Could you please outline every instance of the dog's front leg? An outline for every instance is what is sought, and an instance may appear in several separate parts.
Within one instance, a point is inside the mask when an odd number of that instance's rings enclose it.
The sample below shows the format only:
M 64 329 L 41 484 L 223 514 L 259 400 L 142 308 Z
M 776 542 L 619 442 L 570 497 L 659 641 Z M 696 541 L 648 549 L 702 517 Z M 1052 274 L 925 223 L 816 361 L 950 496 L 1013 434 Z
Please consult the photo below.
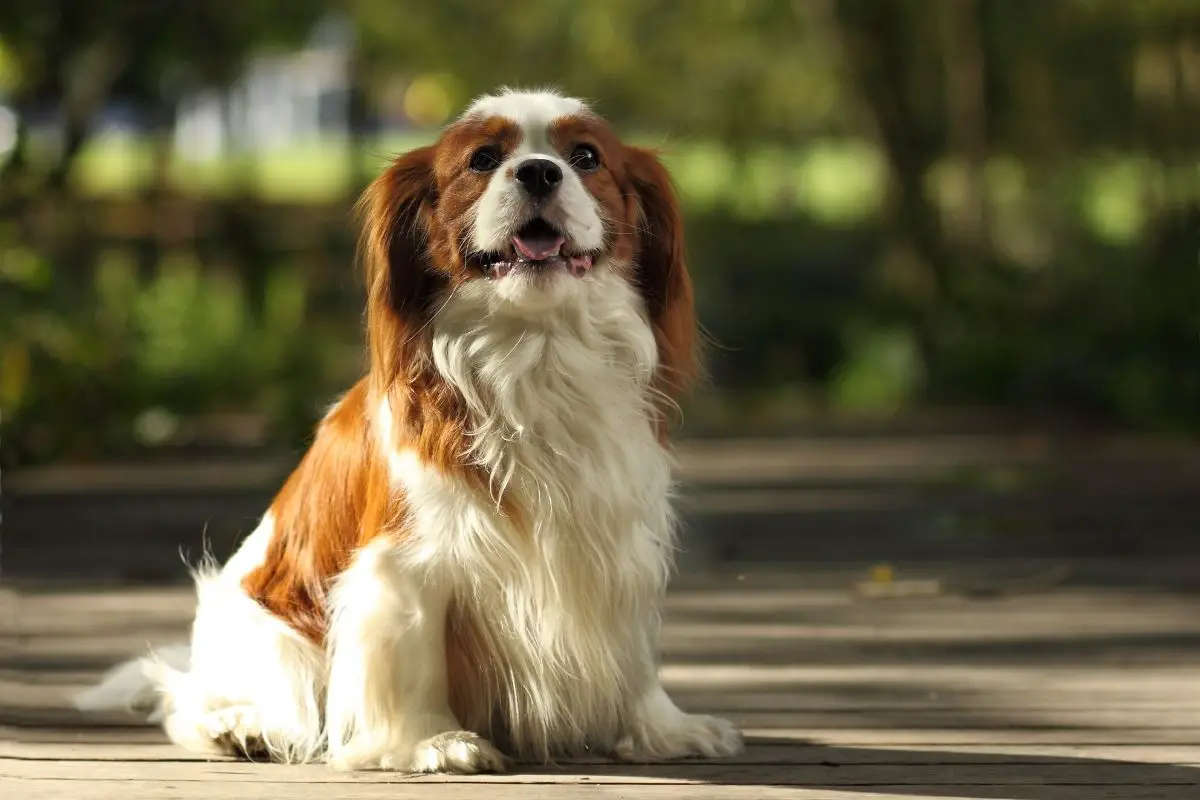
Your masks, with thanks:
M 640 680 L 636 681 L 628 715 L 627 732 L 615 747 L 615 755 L 624 761 L 658 761 L 689 757 L 723 758 L 739 754 L 743 748 L 741 734 L 728 720 L 712 716 L 686 713 L 677 706 L 661 683 L 655 651 L 657 635 L 648 631 L 647 642 L 640 664 Z
M 645 609 L 643 617 L 632 621 L 634 629 L 640 631 L 631 671 L 630 691 L 626 716 L 626 730 L 614 749 L 617 758 L 633 761 L 657 761 L 696 756 L 714 758 L 738 755 L 743 749 L 742 734 L 727 720 L 713 716 L 686 713 L 677 706 L 662 684 L 659 673 L 659 639 L 661 628 L 661 605 L 663 600 L 661 588 L 656 602 Z
M 333 589 L 330 630 L 330 669 L 326 708 L 329 762 L 336 769 L 393 769 L 402 771 L 472 773 L 503 770 L 504 758 L 485 738 L 461 729 L 449 706 L 445 646 L 445 619 L 449 598 L 446 585 L 427 569 L 403 557 L 392 542 L 381 540 L 361 550 Z

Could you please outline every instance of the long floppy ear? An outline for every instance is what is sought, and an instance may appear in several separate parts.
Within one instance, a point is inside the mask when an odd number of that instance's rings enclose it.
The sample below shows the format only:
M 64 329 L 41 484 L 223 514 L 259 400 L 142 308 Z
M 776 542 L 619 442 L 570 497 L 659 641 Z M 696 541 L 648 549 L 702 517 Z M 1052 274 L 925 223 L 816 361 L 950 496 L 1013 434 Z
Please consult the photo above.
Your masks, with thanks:
M 676 400 L 691 388 L 700 372 L 697 329 L 692 283 L 687 269 L 682 220 L 678 201 L 669 174 L 654 151 L 628 146 L 627 159 L 630 178 L 640 206 L 637 264 L 637 278 L 648 308 L 659 351 L 659 387 Z
M 388 397 L 399 428 L 403 428 L 425 463 L 437 464 L 444 471 L 459 470 L 487 489 L 487 481 L 469 472 L 467 465 L 466 414 L 460 398 L 437 374 L 432 360 L 430 320 L 449 281 L 430 259 L 429 232 L 438 197 L 434 173 L 435 147 L 431 146 L 413 150 L 398 159 L 366 189 L 357 207 L 363 223 L 359 255 L 366 273 L 368 338 L 372 389 L 377 395 Z
M 445 280 L 431 269 L 426 248 L 428 216 L 436 199 L 433 172 L 434 147 L 424 147 L 412 151 L 397 159 L 364 192 L 357 207 L 362 227 L 359 250 L 366 283 L 368 340 L 372 372 L 386 381 L 394 378 L 400 366 L 402 353 L 414 344 L 413 340 L 424 329 L 430 303 Z

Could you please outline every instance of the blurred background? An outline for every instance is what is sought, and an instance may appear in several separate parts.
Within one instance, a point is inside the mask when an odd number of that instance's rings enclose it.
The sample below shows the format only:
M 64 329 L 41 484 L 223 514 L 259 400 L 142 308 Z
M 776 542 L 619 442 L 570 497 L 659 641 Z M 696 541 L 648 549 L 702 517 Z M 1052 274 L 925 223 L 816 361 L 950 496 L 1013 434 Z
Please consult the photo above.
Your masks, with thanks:
M 686 408 L 684 476 L 710 486 L 696 526 L 733 531 L 717 549 L 745 545 L 746 514 L 779 513 L 778 531 L 793 530 L 800 513 L 835 540 L 848 530 L 909 533 L 938 553 L 999 542 L 1028 553 L 1067 530 L 1111 554 L 1146 546 L 1146 525 L 1195 540 L 1196 435 L 1200 430 L 1200 0 L 546 0 L 532 5 L 486 0 L 188 0 L 4 0 L 0 12 L 0 447 L 12 527 L 58 514 L 59 528 L 136 525 L 78 499 L 114 504 L 115 493 L 144 491 L 163 505 L 138 512 L 161 526 L 172 512 L 192 538 L 220 507 L 241 530 L 305 443 L 320 410 L 361 372 L 361 295 L 353 264 L 352 200 L 392 155 L 427 141 L 475 95 L 505 84 L 554 86 L 589 99 L 632 140 L 663 147 L 683 200 L 701 318 L 710 336 L 710 382 Z M 248 493 L 244 503 L 193 498 L 197 491 Z M 170 480 L 202 513 L 154 483 Z M 753 529 L 770 538 L 771 521 L 755 517 Z

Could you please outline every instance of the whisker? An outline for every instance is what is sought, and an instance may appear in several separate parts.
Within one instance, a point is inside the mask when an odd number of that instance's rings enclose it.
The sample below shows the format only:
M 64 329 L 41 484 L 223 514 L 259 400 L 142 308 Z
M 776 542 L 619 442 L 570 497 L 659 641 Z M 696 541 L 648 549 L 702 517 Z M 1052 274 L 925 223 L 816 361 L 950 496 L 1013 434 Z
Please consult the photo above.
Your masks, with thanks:
M 618 230 L 622 230 L 630 232 L 639 233 L 651 238 L 659 238 L 658 234 L 641 224 L 633 224 L 620 220 L 610 218 L 601 213 L 601 218 L 605 225 Z
M 452 285 L 443 303 L 413 334 L 409 340 L 415 339 L 421 335 L 427 329 L 428 329 L 437 318 L 446 308 L 454 297 L 459 287 Z

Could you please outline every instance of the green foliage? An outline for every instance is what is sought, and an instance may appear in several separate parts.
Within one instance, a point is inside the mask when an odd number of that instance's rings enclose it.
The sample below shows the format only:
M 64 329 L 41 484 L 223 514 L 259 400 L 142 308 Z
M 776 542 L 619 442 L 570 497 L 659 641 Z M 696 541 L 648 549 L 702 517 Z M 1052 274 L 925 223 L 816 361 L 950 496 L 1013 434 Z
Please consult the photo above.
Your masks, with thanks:
M 552 85 L 589 98 L 630 137 L 664 147 L 689 217 L 689 245 L 715 385 L 695 409 L 757 409 L 768 427 L 816 411 L 891 413 L 925 401 L 1059 409 L 1152 428 L 1200 432 L 1200 4 L 1193 0 L 715 0 L 551 0 L 531 6 L 487 0 L 350 0 L 344 5 L 360 45 L 351 62 L 356 116 L 407 114 L 416 127 L 388 142 L 364 134 L 198 165 L 163 159 L 173 99 L 190 88 L 227 85 L 251 54 L 298 43 L 331 8 L 315 0 L 224 1 L 10 0 L 0 5 L 0 94 L 19 110 L 53 110 L 64 125 L 62 137 L 41 141 L 22 127 L 0 178 L 0 404 L 5 463 L 95 456 L 186 437 L 190 425 L 213 412 L 250 412 L 269 419 L 275 443 L 303 436 L 316 407 L 354 375 L 360 302 L 350 277 L 349 192 L 389 154 L 430 139 L 436 125 L 476 94 L 503 84 Z M 96 111 L 116 97 L 150 113 L 151 137 L 91 139 Z M 174 192 L 203 207 L 177 217 L 158 208 Z M 259 215 L 261 201 L 289 204 Z
M 203 270 L 187 253 L 167 257 L 150 280 L 140 280 L 129 254 L 115 251 L 102 254 L 84 301 L 93 313 L 70 312 L 46 283 L 25 284 L 39 299 L 7 316 L 0 351 L 0 397 L 5 461 L 18 463 L 63 458 L 86 459 L 156 443 L 198 414 L 252 408 L 264 410 L 278 429 L 288 431 L 308 425 L 333 387 L 321 385 L 323 352 L 304 337 L 306 290 L 304 279 L 287 265 L 270 271 L 263 313 L 255 320 L 248 308 L 244 287 L 233 277 Z
M 316 0 L 257 0 L 251 3 L 231 3 L 220 0 L 192 0 L 182 3 L 159 0 L 8 0 L 0 6 L 0 36 L 19 96 L 28 93 L 46 100 L 77 85 L 104 94 L 114 92 L 153 101 L 160 99 L 168 81 L 177 78 L 220 83 L 235 75 L 246 55 L 258 46 L 291 44 L 304 35 L 327 6 Z
M 458 107 L 476 93 L 502 85 L 554 85 L 596 100 L 601 111 L 619 123 L 677 136 L 715 136 L 728 143 L 745 144 L 787 140 L 795 134 L 835 125 L 843 108 L 841 90 L 821 28 L 807 21 L 804 5 L 785 0 L 749 0 L 681 3 L 668 0 L 553 0 L 519 7 L 499 0 L 444 0 L 434 3 L 417 0 L 352 0 L 352 9 L 367 58 L 382 73 L 400 71 L 450 74 L 451 106 Z
M 847 356 L 837 368 L 830 383 L 830 395 L 833 406 L 844 411 L 880 415 L 894 414 L 909 407 L 920 394 L 923 367 L 919 351 L 911 333 L 902 329 L 870 329 L 863 331 L 853 330 L 848 332 Z

